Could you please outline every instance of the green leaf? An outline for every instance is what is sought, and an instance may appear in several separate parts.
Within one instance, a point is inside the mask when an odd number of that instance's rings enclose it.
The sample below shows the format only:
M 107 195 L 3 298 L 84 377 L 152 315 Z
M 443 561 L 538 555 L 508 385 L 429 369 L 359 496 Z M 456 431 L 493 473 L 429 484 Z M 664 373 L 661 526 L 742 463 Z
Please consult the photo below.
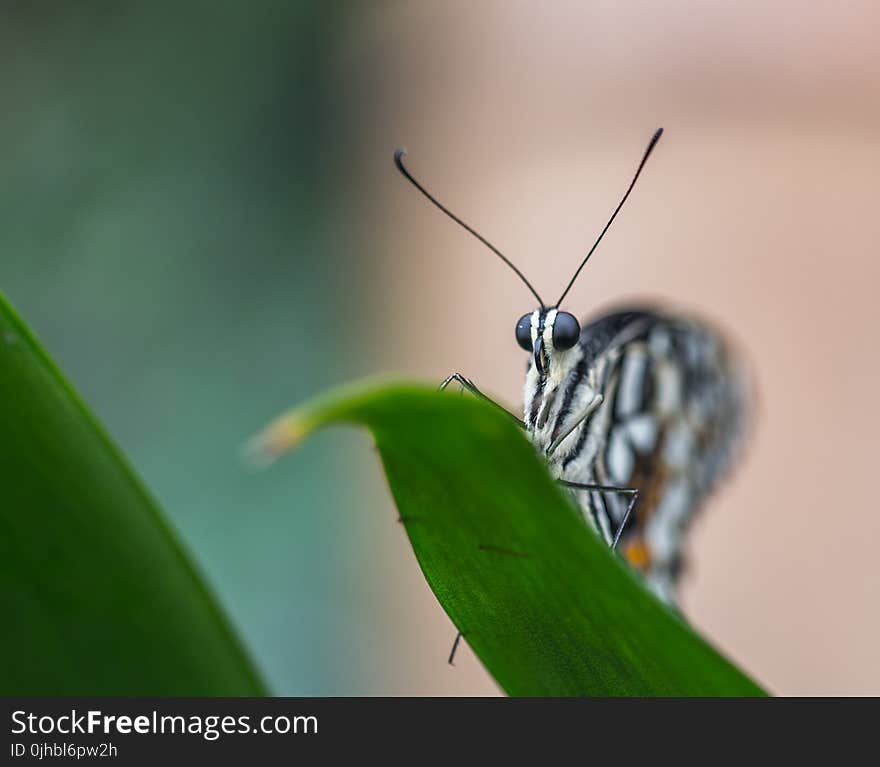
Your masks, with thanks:
M 262 695 L 263 687 L 221 611 L 152 500 L 120 454 L 8 304 L 0 297 L 0 606 L 4 626 L 0 638 L 0 693 L 7 695 Z
M 254 442 L 257 453 L 267 460 L 278 456 L 319 426 L 340 421 L 364 424 L 373 434 L 404 525 L 424 575 L 444 609 L 500 686 L 511 696 L 740 696 L 764 694 L 760 688 L 732 665 L 644 587 L 637 576 L 593 533 L 568 495 L 555 483 L 528 440 L 508 416 L 478 399 L 404 384 L 373 385 L 351 387 L 316 399 L 278 419 Z

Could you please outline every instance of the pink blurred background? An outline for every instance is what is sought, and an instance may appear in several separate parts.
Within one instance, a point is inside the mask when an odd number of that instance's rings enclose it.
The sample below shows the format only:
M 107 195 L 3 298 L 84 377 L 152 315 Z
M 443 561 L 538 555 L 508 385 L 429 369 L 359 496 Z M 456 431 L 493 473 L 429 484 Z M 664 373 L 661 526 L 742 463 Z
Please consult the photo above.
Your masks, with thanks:
M 567 301 L 567 308 L 583 317 L 616 302 L 645 297 L 701 314 L 727 330 L 751 363 L 760 400 L 755 429 L 739 469 L 708 505 L 693 531 L 683 603 L 692 622 L 773 692 L 783 694 L 876 694 L 880 689 L 877 536 L 873 474 L 880 429 L 876 393 L 880 380 L 876 343 L 879 222 L 875 186 L 880 170 L 880 11 L 874 3 L 492 2 L 412 3 L 360 8 L 336 55 L 335 82 L 361 123 L 350 180 L 352 194 L 370 200 L 351 227 L 386 256 L 366 287 L 374 295 L 372 367 L 435 380 L 459 370 L 516 410 L 520 407 L 524 358 L 513 339 L 514 321 L 533 307 L 528 292 L 491 254 L 435 211 L 396 175 L 390 157 L 396 144 L 409 148 L 409 166 L 435 193 L 509 255 L 543 293 L 558 293 L 613 208 L 655 126 L 667 129 L 634 194 Z M 497 694 L 497 688 L 465 645 L 454 669 L 444 663 L 455 631 L 427 588 L 402 533 L 378 524 L 365 539 L 364 581 L 382 609 L 366 640 L 377 649 L 382 694 Z M 369 501 L 380 506 L 390 504 L 377 467 Z

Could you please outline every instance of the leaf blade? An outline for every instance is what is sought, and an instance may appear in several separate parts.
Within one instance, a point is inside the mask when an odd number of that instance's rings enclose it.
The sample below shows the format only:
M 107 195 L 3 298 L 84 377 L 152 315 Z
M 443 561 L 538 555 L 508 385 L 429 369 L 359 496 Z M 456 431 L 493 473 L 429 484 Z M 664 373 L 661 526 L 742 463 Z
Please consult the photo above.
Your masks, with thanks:
M 0 636 L 0 687 L 6 695 L 264 695 L 266 690 L 213 596 L 137 476 L 11 306 L 0 295 L 0 482 L 5 490 L 0 513 L 0 598 L 4 615 L 11 616 L 12 626 Z
M 423 573 L 442 606 L 501 687 L 511 696 L 650 695 L 676 696 L 763 695 L 763 691 L 696 634 L 676 614 L 658 601 L 585 524 L 579 511 L 542 466 L 532 446 L 506 416 L 480 401 L 407 384 L 352 386 L 309 402 L 270 425 L 258 441 L 268 457 L 278 456 L 315 429 L 339 421 L 363 424 L 373 433 L 391 490 Z

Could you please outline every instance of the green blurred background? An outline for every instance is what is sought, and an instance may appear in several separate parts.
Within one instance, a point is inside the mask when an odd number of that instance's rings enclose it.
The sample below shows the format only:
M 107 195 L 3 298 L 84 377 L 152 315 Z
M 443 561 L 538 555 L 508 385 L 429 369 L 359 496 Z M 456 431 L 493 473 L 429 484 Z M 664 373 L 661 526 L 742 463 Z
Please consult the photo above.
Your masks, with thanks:
M 372 666 L 350 651 L 361 607 L 354 542 L 368 514 L 341 514 L 358 482 L 346 479 L 358 470 L 350 440 L 317 439 L 281 471 L 249 473 L 237 452 L 245 439 L 272 416 L 316 390 L 363 372 L 366 349 L 357 332 L 370 300 L 357 287 L 371 255 L 348 240 L 355 227 L 339 183 L 346 166 L 348 115 L 327 81 L 327 58 L 344 3 L 100 2 L 34 4 L 4 2 L 0 38 L 0 179 L 0 284 L 144 477 L 203 568 L 276 694 L 359 692 L 371 686 Z

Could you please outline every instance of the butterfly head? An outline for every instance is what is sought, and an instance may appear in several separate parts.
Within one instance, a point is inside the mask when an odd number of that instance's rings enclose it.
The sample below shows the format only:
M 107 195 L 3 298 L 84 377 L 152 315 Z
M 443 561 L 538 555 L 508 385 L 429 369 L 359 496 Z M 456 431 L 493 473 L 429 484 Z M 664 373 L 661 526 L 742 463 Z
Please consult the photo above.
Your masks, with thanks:
M 580 335 L 580 324 L 574 315 L 552 308 L 539 308 L 528 314 L 523 315 L 516 324 L 515 337 L 520 347 L 532 354 L 532 362 L 540 378 L 546 378 L 553 367 L 556 360 L 561 359 L 562 355 L 577 345 Z

